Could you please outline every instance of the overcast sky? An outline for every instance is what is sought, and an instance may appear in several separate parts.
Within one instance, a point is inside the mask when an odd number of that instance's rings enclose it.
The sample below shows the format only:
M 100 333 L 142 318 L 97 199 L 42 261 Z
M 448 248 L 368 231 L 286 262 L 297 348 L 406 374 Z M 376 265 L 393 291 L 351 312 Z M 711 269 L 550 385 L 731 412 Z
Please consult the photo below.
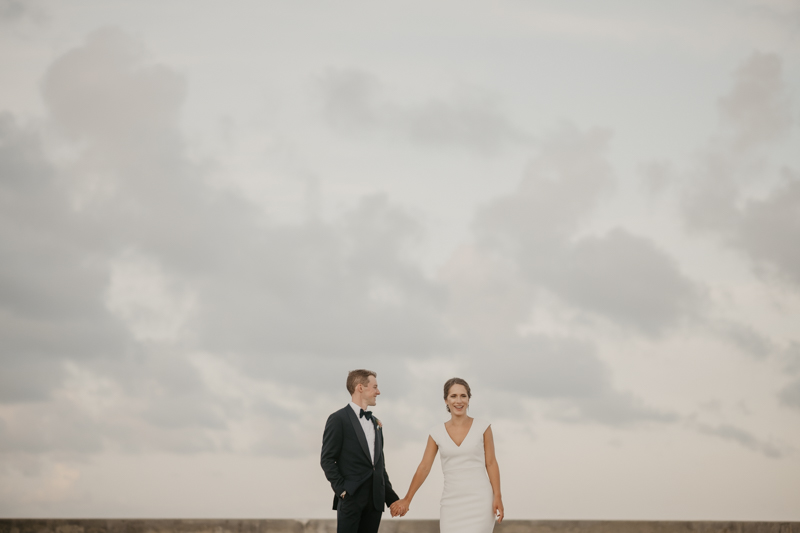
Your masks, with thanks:
M 800 2 L 793 0 L 606 2 L 507 1 L 299 2 L 160 0 L 0 0 L 0 517 L 125 517 L 332 518 L 330 489 L 318 464 L 325 417 L 347 403 L 346 371 L 363 366 L 377 371 L 382 394 L 374 411 L 383 420 L 388 472 L 398 493 L 404 494 L 433 425 L 446 420 L 441 385 L 455 375 L 472 385 L 471 414 L 493 421 L 508 519 L 639 519 L 800 520 Z M 407 518 L 436 518 L 442 481 L 438 461 Z

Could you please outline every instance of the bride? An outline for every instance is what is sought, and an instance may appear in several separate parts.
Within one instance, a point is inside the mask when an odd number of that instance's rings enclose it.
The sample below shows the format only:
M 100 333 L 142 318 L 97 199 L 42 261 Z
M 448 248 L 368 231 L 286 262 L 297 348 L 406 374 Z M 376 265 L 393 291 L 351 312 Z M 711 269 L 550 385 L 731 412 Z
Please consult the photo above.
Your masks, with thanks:
M 405 515 L 415 494 L 428 476 L 437 452 L 441 450 L 441 460 L 444 477 L 444 484 L 440 512 L 440 533 L 492 533 L 495 521 L 502 522 L 504 515 L 500 486 L 499 468 L 496 459 L 492 431 L 489 422 L 471 418 L 466 414 L 472 392 L 466 381 L 460 378 L 451 378 L 444 384 L 444 396 L 446 408 L 451 415 L 450 420 L 431 429 L 424 454 L 404 498 L 391 505 L 392 515 Z

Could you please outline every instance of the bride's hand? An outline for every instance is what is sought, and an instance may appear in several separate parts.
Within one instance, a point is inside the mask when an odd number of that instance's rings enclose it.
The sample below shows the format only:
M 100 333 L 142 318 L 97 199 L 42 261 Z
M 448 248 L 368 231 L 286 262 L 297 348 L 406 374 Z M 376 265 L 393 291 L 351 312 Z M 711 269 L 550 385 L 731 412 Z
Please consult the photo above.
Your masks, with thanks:
M 410 509 L 410 501 L 405 498 L 404 498 L 400 500 L 401 504 L 401 511 L 400 515 L 401 517 L 405 515 Z
M 390 505 L 390 512 L 392 517 L 395 517 L 400 516 L 400 500 L 397 500 Z
M 498 523 L 501 523 L 504 517 L 504 509 L 501 496 L 495 496 L 493 503 L 493 513 L 495 514 Z
M 392 513 L 392 517 L 400 516 L 404 516 L 408 512 L 409 508 L 409 502 L 405 499 L 401 499 L 396 501 L 390 506 Z

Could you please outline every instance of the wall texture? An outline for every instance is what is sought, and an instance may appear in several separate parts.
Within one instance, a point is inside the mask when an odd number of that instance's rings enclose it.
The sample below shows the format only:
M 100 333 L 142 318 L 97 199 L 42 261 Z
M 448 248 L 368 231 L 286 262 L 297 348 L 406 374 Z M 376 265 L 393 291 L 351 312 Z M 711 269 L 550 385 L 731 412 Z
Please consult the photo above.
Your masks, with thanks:
M 234 520 L 214 519 L 189 520 L 176 519 L 0 519 L 0 533 L 336 533 L 336 520 L 289 520 L 261 519 Z M 495 528 L 495 533 L 800 533 L 800 522 L 755 522 L 665 521 L 608 521 L 508 520 Z M 392 520 L 387 518 L 382 521 L 380 533 L 438 533 L 438 520 Z

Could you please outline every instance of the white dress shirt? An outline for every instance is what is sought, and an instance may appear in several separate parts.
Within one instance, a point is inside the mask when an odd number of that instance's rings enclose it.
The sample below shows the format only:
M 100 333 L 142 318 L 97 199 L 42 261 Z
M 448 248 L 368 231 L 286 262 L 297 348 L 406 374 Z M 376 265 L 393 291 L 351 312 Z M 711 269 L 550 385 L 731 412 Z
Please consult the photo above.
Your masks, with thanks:
M 351 401 L 349 404 L 354 411 L 364 431 L 368 446 L 371 459 L 374 465 L 375 459 L 375 428 L 372 421 L 367 419 L 366 417 L 359 417 L 361 409 L 360 406 Z

